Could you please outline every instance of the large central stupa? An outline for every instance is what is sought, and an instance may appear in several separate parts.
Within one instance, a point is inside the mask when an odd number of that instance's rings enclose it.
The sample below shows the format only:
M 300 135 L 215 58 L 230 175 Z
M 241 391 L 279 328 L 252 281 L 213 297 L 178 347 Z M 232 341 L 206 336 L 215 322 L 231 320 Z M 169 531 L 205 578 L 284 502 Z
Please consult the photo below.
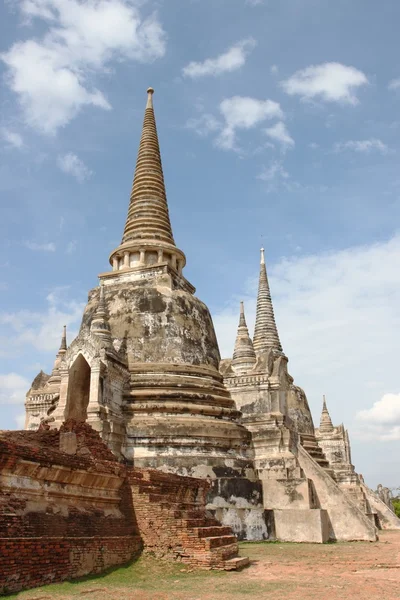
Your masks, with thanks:
M 69 370 L 62 375 L 60 397 L 54 415 L 56 425 L 70 416 L 87 419 L 103 436 L 113 449 L 137 466 L 162 468 L 192 475 L 215 477 L 212 468 L 224 469 L 228 466 L 242 472 L 248 464 L 249 433 L 238 421 L 239 414 L 218 370 L 220 355 L 211 316 L 206 306 L 194 295 L 195 289 L 182 274 L 186 261 L 185 255 L 175 244 L 170 221 L 153 105 L 153 89 L 149 88 L 147 103 L 126 223 L 121 243 L 110 255 L 112 271 L 100 274 L 100 286 L 90 292 L 79 335 L 68 348 L 65 358 Z

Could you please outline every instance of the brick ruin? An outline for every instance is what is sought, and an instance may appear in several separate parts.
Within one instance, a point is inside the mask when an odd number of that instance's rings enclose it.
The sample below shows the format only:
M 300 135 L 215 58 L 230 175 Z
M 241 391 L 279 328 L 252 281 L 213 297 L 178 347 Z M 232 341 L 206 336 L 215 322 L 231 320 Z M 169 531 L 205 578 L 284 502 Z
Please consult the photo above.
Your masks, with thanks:
M 222 526 L 204 510 L 209 485 L 207 481 L 151 470 L 136 469 L 120 463 L 101 440 L 100 436 L 87 424 L 70 420 L 58 430 L 41 430 L 37 432 L 2 432 L 0 438 L 0 595 L 98 572 L 127 563 L 144 551 L 161 558 L 171 558 L 199 568 L 234 569 L 247 563 L 247 558 L 238 558 L 237 539 L 229 527 Z
M 44 436 L 48 443 L 54 438 L 54 467 L 32 469 L 28 475 L 33 490 L 58 477 L 72 499 L 84 514 L 92 489 L 81 474 L 71 489 L 68 485 L 68 466 L 61 461 L 60 446 L 72 453 L 64 423 L 73 420 L 91 425 L 109 449 L 107 456 L 95 464 L 113 465 L 113 476 L 90 470 L 93 485 L 115 486 L 107 502 L 100 492 L 92 507 L 102 519 L 124 519 L 119 496 L 128 487 L 136 522 L 130 525 L 146 547 L 162 552 L 173 540 L 174 556 L 216 567 L 238 550 L 229 528 L 241 539 L 321 542 L 377 539 L 377 527 L 400 527 L 400 523 L 388 506 L 369 490 L 351 464 L 350 441 L 343 427 L 327 426 L 326 413 L 320 428 L 315 428 L 305 392 L 292 379 L 276 325 L 263 250 L 261 254 L 255 333 L 250 338 L 242 305 L 233 358 L 221 359 L 211 316 L 206 305 L 194 295 L 196 290 L 183 274 L 187 258 L 175 243 L 170 221 L 153 105 L 153 91 L 150 87 L 125 228 L 120 245 L 110 253 L 111 270 L 99 275 L 100 285 L 90 291 L 78 336 L 68 345 L 65 329 L 51 375 L 40 372 L 33 382 L 26 399 L 26 433 L 3 435 L 4 444 L 14 436 Z M 152 499 L 152 507 L 169 525 L 157 535 L 148 527 L 144 498 Z M 66 455 L 74 472 L 74 461 L 90 461 L 78 444 L 75 453 Z M 174 484 L 185 499 L 172 514 Z M 204 505 L 215 521 L 195 514 Z M 34 433 L 45 422 L 51 430 Z M 46 507 L 45 519 L 56 518 Z M 93 565 L 101 560 L 93 549 Z M 15 500 L 24 492 L 16 487 Z M 191 509 L 183 508 L 188 497 Z M 89 522 L 96 519 L 89 510 Z

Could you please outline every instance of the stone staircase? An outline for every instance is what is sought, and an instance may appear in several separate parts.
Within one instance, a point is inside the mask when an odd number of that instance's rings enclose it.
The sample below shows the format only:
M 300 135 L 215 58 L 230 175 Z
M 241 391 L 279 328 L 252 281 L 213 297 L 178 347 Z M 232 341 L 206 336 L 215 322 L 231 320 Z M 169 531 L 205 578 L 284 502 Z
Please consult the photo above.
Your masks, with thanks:
M 325 456 L 324 452 L 318 444 L 316 439 L 314 435 L 310 434 L 304 434 L 300 434 L 301 440 L 301 444 L 308 453 L 318 464 L 322 468 L 334 479 L 334 472 Z
M 175 518 L 182 522 L 181 539 L 183 543 L 174 549 L 175 558 L 185 563 L 212 569 L 237 570 L 249 564 L 249 557 L 238 557 L 239 550 L 237 538 L 233 533 L 231 527 L 220 525 L 218 521 L 203 511 L 185 509 L 175 511 Z
M 170 556 L 178 561 L 197 568 L 225 570 L 237 570 L 249 564 L 249 558 L 238 556 L 239 549 L 237 538 L 230 527 L 222 525 L 205 510 L 205 499 L 210 485 L 205 481 L 149 470 L 139 470 L 133 469 L 130 474 L 130 483 L 135 514 L 144 545 L 144 550 L 158 557 Z

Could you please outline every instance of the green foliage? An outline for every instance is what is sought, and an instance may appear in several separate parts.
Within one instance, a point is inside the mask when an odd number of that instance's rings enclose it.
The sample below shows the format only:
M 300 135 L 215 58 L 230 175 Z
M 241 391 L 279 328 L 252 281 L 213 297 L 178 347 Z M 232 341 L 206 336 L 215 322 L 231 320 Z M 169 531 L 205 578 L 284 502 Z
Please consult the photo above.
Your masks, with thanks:
M 400 518 L 400 497 L 397 497 L 392 500 L 394 508 L 394 509 L 396 516 Z

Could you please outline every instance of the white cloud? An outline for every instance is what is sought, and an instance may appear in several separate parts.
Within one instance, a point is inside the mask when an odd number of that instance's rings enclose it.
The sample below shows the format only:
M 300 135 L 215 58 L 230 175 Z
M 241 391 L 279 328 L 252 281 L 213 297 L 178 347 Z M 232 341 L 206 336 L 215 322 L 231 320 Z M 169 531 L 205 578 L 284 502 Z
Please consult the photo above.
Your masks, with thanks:
M 375 402 L 371 408 L 357 412 L 357 419 L 363 423 L 363 429 L 359 432 L 359 436 L 369 439 L 376 439 L 384 441 L 389 440 L 400 440 L 400 394 L 387 393 L 379 400 Z
M 290 360 L 289 366 L 296 383 L 304 388 L 319 418 L 322 394 L 326 394 L 334 421 L 344 420 L 349 427 L 356 413 L 372 405 L 385 391 L 370 387 L 367 382 L 384 380 L 386 389 L 395 389 L 398 384 L 398 343 L 400 292 L 398 273 L 398 258 L 400 254 L 400 234 L 385 242 L 304 256 L 289 256 L 274 264 L 267 265 L 277 324 L 284 349 Z M 223 358 L 232 355 L 237 326 L 239 299 L 245 300 L 247 322 L 251 333 L 254 325 L 256 304 L 258 259 L 255 255 L 253 274 L 242 289 L 213 317 Z
M 76 154 L 72 153 L 66 153 L 68 154 L 58 156 L 57 163 L 58 167 L 65 173 L 71 175 L 76 178 L 79 183 L 83 183 L 85 180 L 89 179 L 92 174 L 92 172 Z
M 220 130 L 222 126 L 220 121 L 217 120 L 212 114 L 205 113 L 200 116 L 201 117 L 189 119 L 186 124 L 186 128 L 194 130 L 200 137 L 207 137 L 210 133 L 214 133 L 219 130 Z
M 317 98 L 330 102 L 336 102 L 345 104 L 356 105 L 359 101 L 355 93 L 359 87 L 367 84 L 368 80 L 365 74 L 361 71 L 353 67 L 334 62 L 310 66 L 293 74 L 289 79 L 281 82 L 282 87 L 287 94 L 301 96 L 303 100 L 309 100 Z
M 76 335 L 76 328 L 81 319 L 84 305 L 75 301 L 64 300 L 68 290 L 64 287 L 55 289 L 46 296 L 47 307 L 42 311 L 23 310 L 12 312 L 0 312 L 0 336 L 9 340 L 9 345 L 15 348 L 21 347 L 25 348 L 30 346 L 41 351 L 56 351 L 59 346 L 63 325 L 67 325 L 69 341 Z
M 7 128 L 1 128 L 0 133 L 1 137 L 7 142 L 7 144 L 16 148 L 21 149 L 24 145 L 23 139 L 21 135 L 18 133 Z
M 346 150 L 351 150 L 360 153 L 369 153 L 374 150 L 375 150 L 384 154 L 388 152 L 389 150 L 388 146 L 379 139 L 373 138 L 365 140 L 351 140 L 335 144 L 334 149 L 337 153 Z
M 256 45 L 255 39 L 249 38 L 241 41 L 231 47 L 224 53 L 213 59 L 208 59 L 203 62 L 191 62 L 186 66 L 182 70 L 183 75 L 188 77 L 195 78 L 206 76 L 217 76 L 223 73 L 235 71 L 240 68 L 245 64 L 247 57 Z
M 400 78 L 397 78 L 390 81 L 388 87 L 389 90 L 396 90 L 400 89 Z
M 35 251 L 54 252 L 56 251 L 56 247 L 54 243 L 53 242 L 45 243 L 38 243 L 31 241 L 25 241 L 24 244 L 28 249 Z
M 279 69 L 277 65 L 275 64 L 271 66 L 270 69 L 271 74 L 275 74 L 274 75 L 278 73 L 279 71 Z
M 0 57 L 8 68 L 7 83 L 17 96 L 27 124 L 47 134 L 53 134 L 75 117 L 84 106 L 90 105 L 106 109 L 111 107 L 102 92 L 91 84 L 95 72 L 105 72 L 110 61 L 128 59 L 147 63 L 165 54 L 165 34 L 155 14 L 143 20 L 137 7 L 126 0 L 26 0 L 18 5 L 23 16 L 30 19 L 39 18 L 47 28 L 42 38 L 17 42 Z
M 219 108 L 224 120 L 223 128 L 216 141 L 216 145 L 223 149 L 231 150 L 235 148 L 235 138 L 236 130 L 241 129 L 251 129 L 263 121 L 271 119 L 282 119 L 284 115 L 279 103 L 269 100 L 260 100 L 249 97 L 234 96 L 223 100 Z
M 6 374 L 0 374 L 0 404 L 19 404 L 24 402 L 26 392 L 27 392 L 30 386 L 30 382 L 25 378 L 13 372 Z
M 295 143 L 293 139 L 290 135 L 287 129 L 285 124 L 281 121 L 271 127 L 264 130 L 267 136 L 283 145 L 283 148 L 294 147 Z
M 251 6 L 258 6 L 264 4 L 264 0 L 245 0 L 245 3 Z

